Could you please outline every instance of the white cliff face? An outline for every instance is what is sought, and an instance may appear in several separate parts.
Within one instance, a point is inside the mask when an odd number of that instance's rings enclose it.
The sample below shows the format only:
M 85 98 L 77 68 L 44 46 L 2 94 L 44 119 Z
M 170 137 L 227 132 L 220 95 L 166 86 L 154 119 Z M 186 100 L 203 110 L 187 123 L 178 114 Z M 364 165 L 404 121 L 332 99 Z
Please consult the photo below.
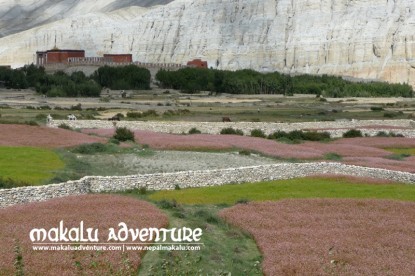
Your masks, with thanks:
M 70 48 L 85 49 L 88 56 L 96 56 L 105 53 L 132 53 L 135 60 L 146 62 L 171 63 L 185 63 L 192 58 L 201 58 L 208 61 L 211 68 L 232 69 L 250 68 L 262 71 L 272 71 L 277 70 L 289 73 L 302 73 L 343 75 L 369 79 L 379 79 L 394 82 L 405 82 L 415 85 L 415 0 L 231 0 L 177 0 L 169 4 L 148 10 L 136 9 L 126 9 L 109 13 L 98 13 L 76 16 L 0 39 L 0 64 L 21 64 L 33 62 L 33 55 L 38 50 L 46 50 L 56 46 L 60 48 Z

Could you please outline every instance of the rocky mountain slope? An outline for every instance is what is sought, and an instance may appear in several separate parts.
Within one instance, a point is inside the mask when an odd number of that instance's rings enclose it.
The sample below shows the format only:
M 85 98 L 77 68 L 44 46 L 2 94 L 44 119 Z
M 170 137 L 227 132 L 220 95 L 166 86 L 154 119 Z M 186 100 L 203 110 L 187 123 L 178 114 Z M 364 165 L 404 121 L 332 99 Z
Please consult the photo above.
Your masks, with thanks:
M 132 53 L 135 60 L 147 62 L 172 63 L 184 63 L 190 59 L 199 58 L 207 60 L 210 67 L 228 69 L 251 68 L 256 70 L 267 71 L 277 70 L 291 73 L 334 74 L 370 79 L 379 79 L 394 82 L 406 82 L 415 86 L 415 0 L 337 0 L 175 0 L 169 4 L 145 10 L 129 8 L 108 12 L 104 11 L 70 16 L 65 19 L 2 38 L 0 40 L 0 64 L 23 64 L 33 62 L 35 50 L 45 50 L 56 46 L 60 48 L 84 48 L 89 56 L 96 56 L 105 53 Z
M 148 7 L 165 4 L 173 0 L 124 0 L 120 1 L 112 0 L 28 0 L 0 0 L 0 37 L 20 32 L 38 26 L 73 16 L 85 14 L 92 12 L 111 12 L 122 8 L 134 6 Z

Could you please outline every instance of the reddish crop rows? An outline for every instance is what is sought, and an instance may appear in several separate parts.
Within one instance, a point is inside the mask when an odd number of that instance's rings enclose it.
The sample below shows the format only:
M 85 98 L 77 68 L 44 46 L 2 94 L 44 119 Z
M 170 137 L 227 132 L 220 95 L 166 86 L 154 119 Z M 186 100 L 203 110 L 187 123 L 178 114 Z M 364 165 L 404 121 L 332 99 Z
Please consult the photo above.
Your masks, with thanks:
M 81 221 L 84 221 L 85 227 L 99 228 L 100 242 L 107 242 L 108 228 L 118 229 L 119 222 L 125 222 L 130 228 L 155 227 L 165 227 L 168 223 L 167 217 L 154 206 L 149 203 L 132 198 L 112 195 L 88 195 L 86 196 L 78 196 L 55 199 L 40 203 L 34 203 L 23 205 L 19 205 L 0 210 L 0 275 L 14 275 L 14 264 L 16 257 L 14 250 L 17 239 L 21 247 L 25 274 L 30 275 L 99 275 L 104 272 L 108 273 L 112 269 L 114 273 L 122 271 L 126 274 L 125 262 L 131 263 L 131 267 L 137 268 L 140 263 L 140 257 L 143 252 L 137 251 L 129 251 L 124 257 L 120 251 L 109 251 L 100 253 L 92 251 L 32 251 L 32 243 L 28 237 L 32 228 L 45 228 L 58 227 L 61 219 L 68 228 L 79 227 Z
M 24 146 L 45 147 L 49 148 L 74 146 L 86 143 L 102 142 L 106 142 L 106 139 L 83 134 L 73 131 L 57 128 L 58 129 L 44 127 L 40 127 L 24 125 L 0 124 L 0 146 Z
M 263 269 L 266 275 L 413 275 L 415 268 L 415 237 L 414 233 L 415 225 L 415 203 L 380 200 L 314 199 L 309 200 L 283 200 L 276 202 L 240 204 L 222 211 L 220 215 L 228 221 L 246 230 L 252 234 L 264 256 Z

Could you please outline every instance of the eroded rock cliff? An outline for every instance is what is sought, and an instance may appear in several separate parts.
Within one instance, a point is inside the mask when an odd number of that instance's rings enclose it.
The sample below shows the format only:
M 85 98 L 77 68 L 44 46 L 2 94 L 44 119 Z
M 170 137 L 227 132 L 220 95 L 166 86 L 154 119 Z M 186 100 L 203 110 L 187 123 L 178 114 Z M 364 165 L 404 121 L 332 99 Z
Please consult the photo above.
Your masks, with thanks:
M 406 82 L 415 86 L 415 0 L 236 0 L 177 0 L 169 4 L 144 11 L 131 9 L 109 13 L 99 13 L 77 16 L 0 39 L 0 64 L 21 64 L 33 62 L 33 56 L 36 50 L 45 50 L 56 46 L 60 48 L 84 48 L 89 56 L 96 56 L 105 53 L 132 53 L 135 60 L 146 62 L 172 63 L 183 63 L 194 58 L 206 59 L 211 67 L 226 69 L 250 68 L 262 71 L 270 71 L 277 70 L 292 73 L 330 74 L 351 76 L 359 78 L 384 80 L 394 82 Z

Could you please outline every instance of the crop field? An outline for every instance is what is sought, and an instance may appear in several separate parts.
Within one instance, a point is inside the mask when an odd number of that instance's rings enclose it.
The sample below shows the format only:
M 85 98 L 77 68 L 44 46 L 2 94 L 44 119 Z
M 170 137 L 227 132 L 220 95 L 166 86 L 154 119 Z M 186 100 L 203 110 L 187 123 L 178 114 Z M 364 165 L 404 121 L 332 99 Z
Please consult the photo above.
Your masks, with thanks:
M 174 200 L 179 203 L 186 204 L 228 204 L 232 205 L 240 201 L 263 201 L 278 200 L 286 198 L 366 198 L 389 199 L 415 201 L 415 186 L 393 183 L 371 179 L 347 177 L 338 176 L 334 177 L 313 177 L 263 182 L 227 185 L 216 187 L 192 188 L 179 190 L 167 191 L 158 191 L 148 196 L 154 200 Z
M 118 251 L 55 251 L 33 251 L 31 242 L 27 236 L 32 228 L 42 228 L 49 229 L 53 227 L 59 227 L 59 223 L 63 220 L 65 228 L 80 227 L 80 221 L 84 221 L 85 227 L 92 227 L 98 230 L 99 241 L 103 242 L 107 240 L 109 227 L 117 228 L 121 218 L 130 228 L 166 227 L 168 223 L 167 216 L 150 203 L 127 197 L 111 195 L 88 195 L 86 196 L 77 196 L 51 200 L 46 202 L 15 206 L 5 209 L 0 209 L 0 248 L 0 275 L 13 275 L 19 273 L 19 267 L 16 267 L 16 260 L 20 260 L 21 267 L 25 275 L 102 275 L 108 273 L 116 275 L 130 275 L 137 270 L 141 262 L 143 251 L 130 251 L 126 252 Z M 16 248 L 20 249 L 20 253 L 16 253 Z
M 35 185 L 44 183 L 51 179 L 56 171 L 61 169 L 64 167 L 64 163 L 55 152 L 45 149 L 26 147 L 0 147 L 0 176 L 5 179 L 9 178 L 16 181 Z
M 155 192 L 144 188 L 112 194 L 100 194 L 50 199 L 45 202 L 22 204 L 0 209 L 0 275 L 260 275 L 414 275 L 415 186 L 371 178 L 333 175 L 327 173 L 311 177 L 274 181 L 185 189 Z M 314 162 L 327 161 L 415 173 L 415 138 L 395 137 L 366 137 L 329 139 L 319 142 L 299 140 L 258 138 L 245 135 L 172 134 L 138 130 L 134 132 L 135 141 L 120 142 L 113 137 L 115 129 L 69 129 L 45 127 L 46 117 L 49 113 L 56 119 L 65 119 L 67 115 L 74 114 L 80 119 L 107 119 L 115 115 L 124 115 L 120 120 L 219 122 L 225 115 L 234 121 L 267 122 L 293 122 L 362 119 L 400 119 L 415 118 L 415 101 L 410 98 L 342 98 L 320 98 L 308 95 L 283 96 L 271 95 L 184 94 L 173 90 L 127 91 L 127 97 L 122 98 L 119 91 L 107 91 L 98 98 L 44 98 L 30 91 L 0 90 L 0 180 L 10 178 L 14 181 L 0 188 L 57 183 L 92 175 L 113 176 L 230 168 L 288 162 Z M 78 227 L 80 221 L 99 229 L 101 242 L 106 239 L 107 229 L 123 221 L 133 228 L 154 227 L 197 227 L 203 230 L 201 251 L 195 251 L 34 251 L 28 236 L 29 229 L 57 227 L 62 219 L 68 227 Z M 368 129 L 381 127 L 368 125 Z M 134 112 L 138 117 L 128 117 Z M 391 126 L 381 126 L 388 131 Z M 140 117 L 146 110 L 148 115 Z
M 415 254 L 413 230 L 415 226 L 415 203 L 386 200 L 319 199 L 293 199 L 273 202 L 240 204 L 220 212 L 220 216 L 231 223 L 238 226 L 252 234 L 263 255 L 263 271 L 265 275 L 412 275 L 415 267 L 415 260 L 411 257 Z
M 42 147 L 46 148 L 69 147 L 87 143 L 102 142 L 106 143 L 106 139 L 91 136 L 80 133 L 59 128 L 55 129 L 35 126 L 8 124 L 0 124 L 0 146 L 21 146 Z
M 415 145 L 415 138 L 387 137 L 342 138 L 327 142 L 305 142 L 298 144 L 288 144 L 278 141 L 246 136 L 226 135 L 209 135 L 205 134 L 187 135 L 182 135 L 144 131 L 135 131 L 135 139 L 141 144 L 149 146 L 151 148 L 161 150 L 182 150 L 205 151 L 212 150 L 216 151 L 233 150 L 238 150 L 242 149 L 262 154 L 263 155 L 291 161 L 308 160 L 326 160 L 328 155 L 336 154 L 343 163 L 348 164 L 396 170 L 411 172 L 415 172 L 414 162 L 415 156 L 398 155 L 396 159 L 389 150 L 384 149 L 392 146 L 401 148 L 412 147 Z M 114 134 L 114 129 L 84 129 L 83 133 L 94 134 L 105 137 L 110 137 Z

